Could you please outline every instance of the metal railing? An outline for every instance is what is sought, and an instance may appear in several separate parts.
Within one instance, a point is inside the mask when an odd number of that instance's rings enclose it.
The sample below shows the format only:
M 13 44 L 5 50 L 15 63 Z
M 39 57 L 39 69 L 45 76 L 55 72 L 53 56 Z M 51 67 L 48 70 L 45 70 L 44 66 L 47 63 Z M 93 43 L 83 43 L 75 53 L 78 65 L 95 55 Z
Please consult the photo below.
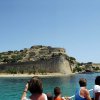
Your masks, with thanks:
M 72 96 L 68 98 L 71 100 L 74 100 L 75 99 L 75 95 Z M 90 89 L 89 92 L 93 91 L 93 89 Z

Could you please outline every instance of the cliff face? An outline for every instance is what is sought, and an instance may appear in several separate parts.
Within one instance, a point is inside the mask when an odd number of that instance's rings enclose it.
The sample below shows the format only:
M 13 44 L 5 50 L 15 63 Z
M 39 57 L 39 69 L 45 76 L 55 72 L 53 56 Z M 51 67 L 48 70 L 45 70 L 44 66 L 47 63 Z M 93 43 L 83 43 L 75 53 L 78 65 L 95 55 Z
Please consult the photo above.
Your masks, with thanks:
M 1 60 L 0 71 L 3 72 L 6 70 L 9 70 L 14 69 L 18 72 L 16 73 L 20 72 L 20 70 L 24 72 L 30 71 L 38 73 L 49 72 L 58 72 L 66 74 L 68 74 L 72 73 L 71 70 L 71 65 L 69 59 L 68 61 L 69 56 L 66 54 L 65 49 L 61 48 L 53 48 L 49 46 L 33 46 L 29 49 L 27 49 L 25 48 L 24 50 L 16 51 L 17 52 L 13 51 L 7 51 L 9 52 L 0 53 L 1 55 L 2 53 L 1 58 Z M 2 57 L 6 56 L 6 59 L 2 58 Z

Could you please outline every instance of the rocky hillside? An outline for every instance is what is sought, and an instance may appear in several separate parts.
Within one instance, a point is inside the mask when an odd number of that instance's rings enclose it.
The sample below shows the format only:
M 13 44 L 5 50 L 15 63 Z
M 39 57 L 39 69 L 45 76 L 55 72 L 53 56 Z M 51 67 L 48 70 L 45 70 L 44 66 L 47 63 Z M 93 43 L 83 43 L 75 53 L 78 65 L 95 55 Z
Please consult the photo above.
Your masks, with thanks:
M 42 59 L 49 59 L 55 56 L 58 56 L 63 54 L 67 55 L 65 53 L 65 49 L 61 48 L 53 48 L 49 46 L 44 46 L 41 45 L 37 46 L 33 46 L 30 48 L 29 49 L 27 48 L 24 49 L 19 51 L 15 50 L 16 51 L 9 51 L 0 53 L 0 64 L 11 63 L 17 62 L 21 62 L 36 61 Z
M 25 72 L 30 71 L 41 73 L 42 72 L 57 72 L 66 73 L 68 74 L 72 72 L 72 69 L 73 67 L 76 63 L 76 61 L 74 57 L 69 57 L 66 53 L 65 49 L 63 48 L 54 48 L 50 46 L 45 46 L 39 45 L 37 46 L 33 46 L 30 48 L 26 48 L 22 50 L 18 51 L 17 50 L 15 51 L 9 51 L 0 53 L 0 66 L 1 72 L 5 72 L 5 70 L 9 72 L 9 70 L 11 71 L 15 70 L 15 72 L 19 73 L 21 69 L 21 72 Z

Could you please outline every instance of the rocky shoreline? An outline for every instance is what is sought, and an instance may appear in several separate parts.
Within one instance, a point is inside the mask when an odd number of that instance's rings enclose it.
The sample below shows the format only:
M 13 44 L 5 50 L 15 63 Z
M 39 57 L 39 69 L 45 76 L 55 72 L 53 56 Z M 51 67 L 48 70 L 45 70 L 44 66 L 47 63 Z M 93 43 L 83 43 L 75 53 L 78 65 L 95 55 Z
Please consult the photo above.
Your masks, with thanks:
M 76 75 L 74 73 L 70 74 L 66 74 L 58 73 L 53 73 L 41 74 L 6 74 L 2 73 L 1 72 L 0 77 L 32 77 L 36 76 L 41 77 L 58 77 L 63 76 Z

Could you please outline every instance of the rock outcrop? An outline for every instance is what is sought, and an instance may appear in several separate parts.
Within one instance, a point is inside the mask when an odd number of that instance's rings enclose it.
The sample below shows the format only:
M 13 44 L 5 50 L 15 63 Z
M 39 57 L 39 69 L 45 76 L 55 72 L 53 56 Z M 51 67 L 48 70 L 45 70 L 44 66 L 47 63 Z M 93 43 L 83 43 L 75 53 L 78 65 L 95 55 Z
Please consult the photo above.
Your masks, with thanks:
M 64 48 L 55 48 L 48 46 L 44 46 L 41 45 L 37 46 L 33 46 L 30 48 L 29 49 L 25 48 L 24 50 L 16 51 L 11 51 L 0 53 L 0 72 L 5 72 L 6 70 L 6 72 L 10 70 L 10 71 L 12 70 L 16 70 L 18 74 L 19 72 L 20 74 L 20 71 L 24 73 L 25 71 L 25 73 L 29 72 L 36 73 L 48 73 L 46 72 L 55 73 L 53 72 L 68 74 L 72 73 L 71 68 L 74 64 L 74 63 L 72 64 L 73 59 L 68 59 L 70 58 L 66 53 Z M 75 63 L 75 60 L 74 61 Z

